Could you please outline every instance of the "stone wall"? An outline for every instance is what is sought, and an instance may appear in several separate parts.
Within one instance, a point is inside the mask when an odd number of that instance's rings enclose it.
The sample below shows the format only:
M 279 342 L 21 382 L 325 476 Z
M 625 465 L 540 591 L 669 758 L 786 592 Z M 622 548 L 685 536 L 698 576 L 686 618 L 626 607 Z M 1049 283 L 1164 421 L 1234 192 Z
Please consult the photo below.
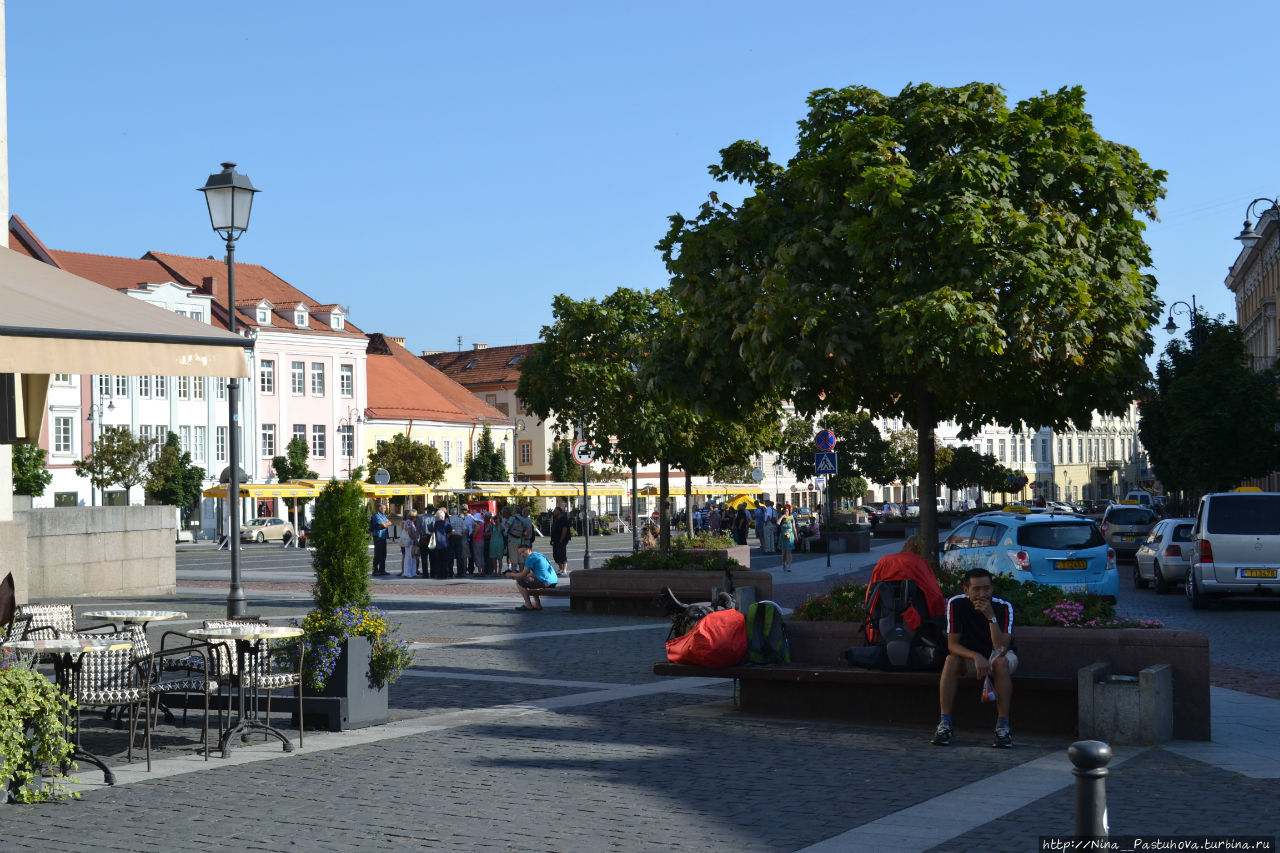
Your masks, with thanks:
M 15 511 L 15 523 L 26 526 L 25 595 L 19 582 L 19 601 L 41 601 L 83 597 L 140 596 L 175 593 L 176 585 L 173 508 L 165 506 L 125 506 L 121 507 L 71 507 Z

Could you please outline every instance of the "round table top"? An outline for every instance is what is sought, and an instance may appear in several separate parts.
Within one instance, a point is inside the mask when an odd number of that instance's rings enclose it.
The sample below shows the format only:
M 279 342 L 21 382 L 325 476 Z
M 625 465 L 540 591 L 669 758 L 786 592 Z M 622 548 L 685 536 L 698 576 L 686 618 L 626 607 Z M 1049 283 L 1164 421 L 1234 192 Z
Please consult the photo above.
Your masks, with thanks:
M 301 628 L 292 626 L 280 626 L 261 625 L 257 626 L 231 626 L 220 628 L 204 628 L 192 629 L 185 632 L 189 638 L 205 640 L 247 640 L 270 639 L 286 639 L 300 636 L 304 633 Z
M 116 609 L 88 611 L 82 614 L 85 618 L 101 619 L 111 621 L 134 622 L 141 622 L 162 621 L 187 618 L 187 612 L 171 610 Z
M 128 640 L 116 640 L 84 635 L 77 635 L 55 638 L 46 638 L 11 641 L 5 644 L 4 648 L 13 650 L 43 653 L 63 654 L 81 652 L 115 651 L 132 649 L 134 644 Z

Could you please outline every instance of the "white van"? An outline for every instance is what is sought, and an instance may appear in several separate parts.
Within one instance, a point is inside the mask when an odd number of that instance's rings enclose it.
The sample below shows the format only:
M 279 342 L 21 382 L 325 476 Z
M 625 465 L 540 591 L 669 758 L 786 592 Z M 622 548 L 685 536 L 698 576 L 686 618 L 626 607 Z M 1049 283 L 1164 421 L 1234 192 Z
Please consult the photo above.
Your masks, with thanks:
M 920 515 L 920 501 L 914 501 L 905 508 L 905 513 L 907 517 L 915 517 Z M 946 498 L 937 497 L 936 500 L 938 514 L 944 512 L 949 509 Z
M 1241 489 L 1233 492 L 1204 495 L 1200 500 L 1192 533 L 1193 544 L 1185 587 L 1187 597 L 1193 609 L 1204 609 L 1210 596 L 1234 594 L 1241 595 L 1280 594 L 1280 494 Z
M 1135 503 L 1150 509 L 1153 508 L 1153 497 L 1150 492 L 1143 490 L 1131 490 L 1125 496 L 1123 503 Z

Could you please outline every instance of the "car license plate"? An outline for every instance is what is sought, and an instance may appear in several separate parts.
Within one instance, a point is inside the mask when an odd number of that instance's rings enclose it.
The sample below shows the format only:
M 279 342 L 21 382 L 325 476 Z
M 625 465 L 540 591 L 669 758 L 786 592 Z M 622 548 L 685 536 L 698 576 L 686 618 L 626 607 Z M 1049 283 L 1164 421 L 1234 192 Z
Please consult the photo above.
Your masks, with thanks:
M 1252 569 L 1240 569 L 1240 578 L 1246 578 L 1277 579 L 1277 569 L 1270 569 L 1254 568 Z
M 1058 561 L 1055 568 L 1058 570 L 1084 570 L 1087 566 L 1087 561 L 1083 559 L 1073 559 L 1071 560 L 1062 560 Z
M 1059 588 L 1066 593 L 1087 593 L 1088 589 L 1087 584 L 1064 584 Z
M 1121 541 L 1130 542 L 1136 541 L 1138 537 L 1133 535 L 1122 535 L 1119 537 Z

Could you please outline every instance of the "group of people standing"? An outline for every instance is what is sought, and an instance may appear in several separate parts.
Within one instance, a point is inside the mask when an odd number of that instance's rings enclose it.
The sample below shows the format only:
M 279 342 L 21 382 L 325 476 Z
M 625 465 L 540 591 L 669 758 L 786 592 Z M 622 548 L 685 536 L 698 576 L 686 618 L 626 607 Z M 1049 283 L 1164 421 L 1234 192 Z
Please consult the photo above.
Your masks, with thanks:
M 528 506 L 517 508 L 506 506 L 496 515 L 484 509 L 465 510 L 457 506 L 407 510 L 397 521 L 386 514 L 386 504 L 378 504 L 370 518 L 369 529 L 374 542 L 373 575 L 391 577 L 386 565 L 388 542 L 394 537 L 401 548 L 401 570 L 397 577 L 444 579 L 501 575 L 505 571 L 518 571 L 524 568 L 525 560 L 520 550 L 523 545 L 531 548 L 539 533 Z M 564 552 L 570 528 L 562 510 L 557 506 L 552 527 L 553 553 L 562 573 L 567 571 L 567 556 Z M 563 541 L 557 542 L 557 532 Z

